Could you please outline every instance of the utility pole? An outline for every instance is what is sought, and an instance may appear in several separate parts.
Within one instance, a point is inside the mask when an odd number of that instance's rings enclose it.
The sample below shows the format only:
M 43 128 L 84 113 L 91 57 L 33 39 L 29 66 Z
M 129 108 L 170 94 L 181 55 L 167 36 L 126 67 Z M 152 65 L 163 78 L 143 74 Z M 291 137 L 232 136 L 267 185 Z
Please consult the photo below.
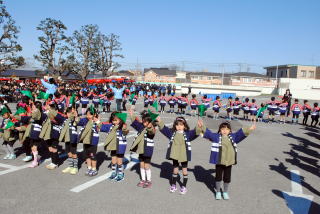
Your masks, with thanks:
M 222 64 L 222 80 L 221 85 L 225 84 L 223 83 L 224 79 L 224 64 Z
M 276 70 L 276 85 L 277 89 L 279 84 L 278 83 L 278 65 L 277 63 Z

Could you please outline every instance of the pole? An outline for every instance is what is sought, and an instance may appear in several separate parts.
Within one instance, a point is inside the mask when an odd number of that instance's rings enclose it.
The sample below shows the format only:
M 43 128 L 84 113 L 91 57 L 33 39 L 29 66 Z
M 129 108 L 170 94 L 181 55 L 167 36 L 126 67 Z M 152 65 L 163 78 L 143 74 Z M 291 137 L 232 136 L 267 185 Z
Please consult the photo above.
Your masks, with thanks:
M 224 77 L 224 64 L 222 64 L 222 81 L 221 85 L 223 85 Z
M 276 67 L 276 85 L 277 89 L 279 84 L 278 83 L 278 64 Z

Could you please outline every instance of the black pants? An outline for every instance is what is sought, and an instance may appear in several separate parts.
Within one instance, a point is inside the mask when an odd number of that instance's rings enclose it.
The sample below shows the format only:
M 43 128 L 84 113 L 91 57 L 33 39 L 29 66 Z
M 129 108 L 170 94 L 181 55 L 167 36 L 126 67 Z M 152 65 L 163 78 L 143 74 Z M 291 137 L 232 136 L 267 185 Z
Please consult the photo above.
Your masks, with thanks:
M 179 167 L 179 162 L 176 160 L 172 160 L 173 162 L 173 168 L 175 168 Z M 183 168 L 187 168 L 188 166 L 188 161 L 184 162 L 181 162 L 181 167 Z
M 26 154 L 26 156 L 31 156 L 31 141 L 28 137 L 23 143 L 23 148 Z
M 124 111 L 128 110 L 126 108 L 126 104 L 127 100 L 124 100 L 122 103 L 122 107 L 123 111 Z
M 165 110 L 165 106 L 164 105 L 160 105 L 161 109 L 159 110 L 164 111 Z
M 215 181 L 218 182 L 222 181 L 222 180 L 226 183 L 230 183 L 231 181 L 231 173 L 232 165 L 228 166 L 222 165 L 216 165 L 216 174 Z
M 307 113 L 303 113 L 304 117 L 303 120 L 303 124 L 306 125 L 308 120 L 308 118 L 310 114 L 309 112 L 305 112 Z
M 311 115 L 311 120 L 312 118 L 311 125 L 311 126 L 316 126 L 317 125 L 319 120 L 319 116 L 317 115 Z M 314 121 L 316 123 L 313 125 Z

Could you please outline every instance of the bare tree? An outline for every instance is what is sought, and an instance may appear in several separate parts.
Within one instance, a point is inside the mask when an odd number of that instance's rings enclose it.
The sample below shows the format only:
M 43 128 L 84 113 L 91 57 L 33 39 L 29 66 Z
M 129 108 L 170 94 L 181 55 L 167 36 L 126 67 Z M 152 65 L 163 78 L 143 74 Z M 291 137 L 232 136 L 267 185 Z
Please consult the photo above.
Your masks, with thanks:
M 97 25 L 84 25 L 86 26 L 82 26 L 80 30 L 78 30 L 74 31 L 72 38 L 70 43 L 74 50 L 75 56 L 78 66 L 77 72 L 78 72 L 84 81 L 88 76 L 92 72 L 97 71 L 97 66 L 96 64 L 98 53 L 97 54 L 98 48 L 99 34 L 99 29 Z
M 71 66 L 75 66 L 75 58 L 73 55 L 72 49 L 69 45 L 70 38 L 65 35 L 67 28 L 60 20 L 56 20 L 51 18 L 47 18 L 41 21 L 36 30 L 42 31 L 42 35 L 37 38 L 40 42 L 40 50 L 38 55 L 34 55 L 35 59 L 42 63 L 42 64 L 51 74 L 55 75 L 70 74 L 75 69 Z
M 18 44 L 17 39 L 18 39 L 19 27 L 18 27 L 13 19 L 6 9 L 4 2 L 0 0 L 0 28 L 2 31 L 0 34 L 0 72 L 4 71 L 8 69 L 17 68 L 15 67 L 21 66 L 25 64 L 25 59 L 21 56 L 17 56 L 18 52 L 22 51 L 22 47 Z
M 119 53 L 122 49 L 121 47 L 121 43 L 119 41 L 119 36 L 114 34 L 106 35 L 100 33 L 98 37 L 97 47 L 97 51 L 95 59 L 95 65 L 97 70 L 102 72 L 102 76 L 107 76 L 111 74 L 114 70 L 121 66 L 120 65 L 120 64 L 114 61 L 115 58 L 124 58 L 122 57 L 124 56 Z

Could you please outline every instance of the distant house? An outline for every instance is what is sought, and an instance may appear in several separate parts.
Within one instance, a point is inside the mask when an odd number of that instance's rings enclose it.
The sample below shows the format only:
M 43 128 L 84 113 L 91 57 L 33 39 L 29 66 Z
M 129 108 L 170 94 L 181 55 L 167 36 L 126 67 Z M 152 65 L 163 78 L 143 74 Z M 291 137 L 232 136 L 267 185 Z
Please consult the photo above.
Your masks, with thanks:
M 267 77 L 268 76 L 256 73 L 244 72 L 239 72 L 237 73 L 233 73 L 230 77 L 230 85 L 237 86 L 259 86 L 266 87 L 270 86 L 274 87 L 278 84 L 277 83 L 276 79 Z
M 172 83 L 176 83 L 176 70 L 171 70 L 168 68 L 151 68 L 147 69 L 144 69 L 144 81 L 147 82 L 155 82 Z
M 10 78 L 23 80 L 27 79 L 31 79 L 42 78 L 46 73 L 42 71 L 38 70 L 7 70 L 0 73 L 1 78 L 2 77 L 5 77 Z
M 113 75 L 115 75 L 129 78 L 135 77 L 133 76 L 135 75 L 134 72 L 127 70 L 120 70 L 122 71 L 114 72 Z
M 202 72 L 189 72 L 186 74 L 187 82 L 201 84 L 218 84 L 218 85 L 222 84 L 222 74 L 220 73 Z
M 272 66 L 264 67 L 265 70 L 266 68 L 266 76 L 273 78 L 288 78 L 307 79 L 320 79 L 320 68 L 316 66 L 301 65 L 293 64 L 285 64 L 287 65 Z

